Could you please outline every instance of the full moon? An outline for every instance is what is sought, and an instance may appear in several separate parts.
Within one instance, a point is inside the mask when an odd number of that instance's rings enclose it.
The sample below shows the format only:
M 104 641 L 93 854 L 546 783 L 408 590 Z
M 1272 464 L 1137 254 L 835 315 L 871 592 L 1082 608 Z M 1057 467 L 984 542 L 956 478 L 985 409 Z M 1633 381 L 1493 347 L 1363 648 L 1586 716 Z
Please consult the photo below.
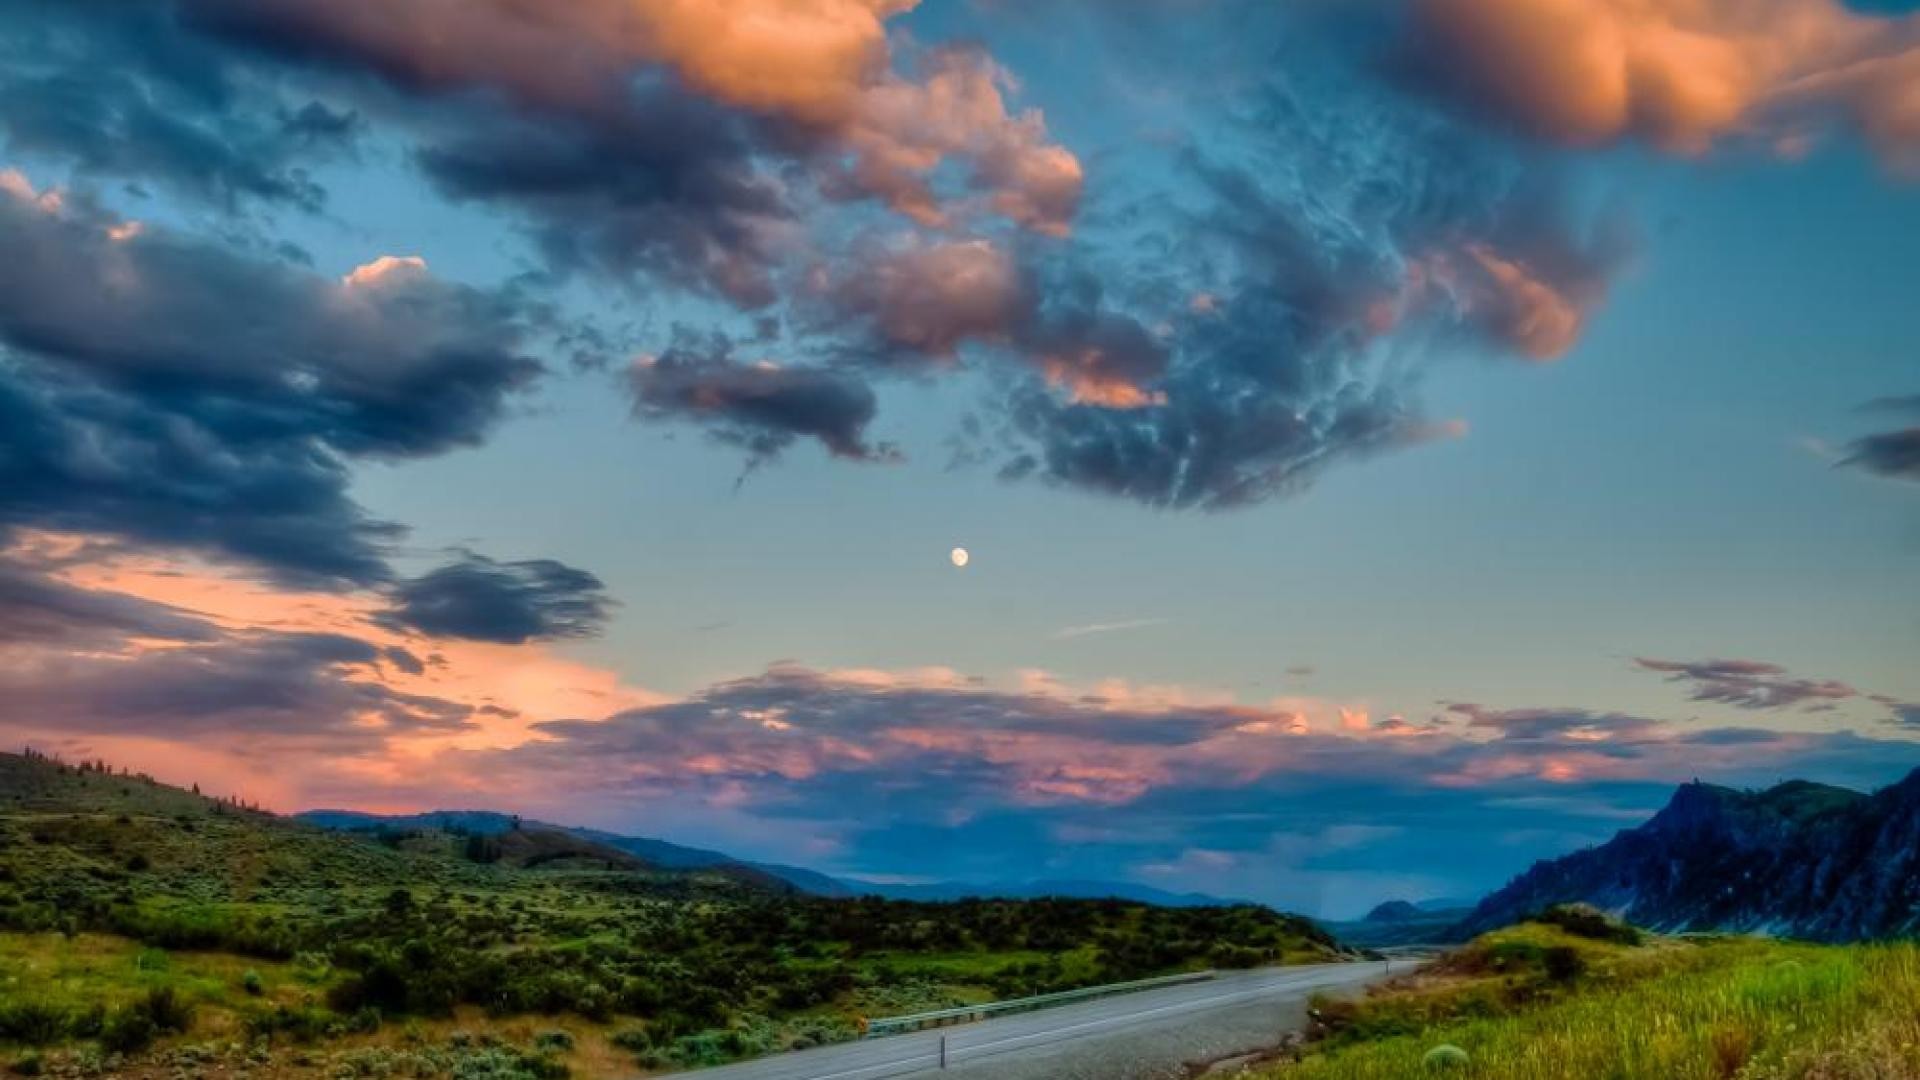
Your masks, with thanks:
M 963 568 L 968 565 L 970 558 L 969 552 L 964 547 L 955 547 L 951 553 L 951 560 L 954 566 Z

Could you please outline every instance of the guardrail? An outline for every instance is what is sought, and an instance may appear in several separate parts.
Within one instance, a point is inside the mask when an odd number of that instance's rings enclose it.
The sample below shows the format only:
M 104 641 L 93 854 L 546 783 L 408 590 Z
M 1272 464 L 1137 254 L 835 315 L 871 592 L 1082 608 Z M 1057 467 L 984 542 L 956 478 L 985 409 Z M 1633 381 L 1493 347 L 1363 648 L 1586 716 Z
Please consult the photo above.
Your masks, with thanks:
M 1019 999 L 952 1008 L 902 1016 L 861 1021 L 863 1033 L 869 1038 L 972 1022 L 1007 1013 L 1030 1011 L 1067 1003 L 1169 986 L 1206 981 L 1216 978 L 1218 972 L 1207 970 L 1052 993 Z

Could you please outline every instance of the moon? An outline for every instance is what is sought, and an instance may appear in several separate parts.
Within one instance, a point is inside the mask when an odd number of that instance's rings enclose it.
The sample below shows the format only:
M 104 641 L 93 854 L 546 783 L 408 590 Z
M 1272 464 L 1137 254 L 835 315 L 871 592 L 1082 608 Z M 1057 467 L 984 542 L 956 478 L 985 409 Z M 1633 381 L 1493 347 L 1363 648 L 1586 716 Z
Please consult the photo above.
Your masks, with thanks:
M 953 564 L 956 568 L 963 568 L 967 566 L 970 560 L 970 553 L 963 547 L 955 547 L 952 551 L 950 557 Z

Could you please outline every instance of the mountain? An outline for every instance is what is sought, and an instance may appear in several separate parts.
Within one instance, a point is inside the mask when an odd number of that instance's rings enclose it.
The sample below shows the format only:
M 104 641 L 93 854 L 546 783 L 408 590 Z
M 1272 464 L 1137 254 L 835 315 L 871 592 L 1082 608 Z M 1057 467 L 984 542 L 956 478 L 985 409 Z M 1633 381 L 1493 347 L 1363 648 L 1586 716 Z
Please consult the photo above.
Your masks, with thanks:
M 1402 900 L 1391 900 L 1379 904 L 1363 917 L 1362 921 L 1378 923 L 1404 923 L 1419 919 L 1423 913 L 1420 908 L 1409 902 Z
M 1642 826 L 1622 832 L 1603 845 L 1537 864 L 1479 904 L 1455 929 L 1463 937 L 1505 925 L 1557 902 L 1582 901 L 1641 926 L 1664 931 L 1740 931 L 1827 941 L 1846 941 L 1908 933 L 1920 928 L 1920 770 L 1872 795 L 1798 780 L 1755 793 L 1695 782 L 1679 788 L 1665 808 Z
M 1382 902 L 1358 920 L 1321 920 L 1320 925 L 1341 940 L 1356 946 L 1374 948 L 1410 945 L 1423 945 L 1452 942 L 1452 929 L 1473 907 L 1473 902 L 1447 899 L 1412 902 L 1396 899 Z
M 341 810 L 312 810 L 295 815 L 299 820 L 328 829 L 365 832 L 424 830 L 495 836 L 515 830 L 539 829 L 567 833 L 588 842 L 634 856 L 655 868 L 714 871 L 738 877 L 750 884 L 771 884 L 823 897 L 877 896 L 888 899 L 936 902 L 975 898 L 1016 899 L 1060 898 L 1079 899 L 1118 899 L 1167 907 L 1210 907 L 1236 903 L 1200 892 L 1179 893 L 1134 883 L 1077 879 L 980 882 L 942 882 L 919 884 L 874 884 L 842 879 L 804 868 L 741 859 L 716 851 L 685 846 L 654 838 L 623 835 L 602 830 L 522 820 L 514 816 L 493 811 L 445 810 L 406 815 L 383 815 Z
M 627 836 L 593 829 L 572 827 L 522 819 L 514 815 L 485 810 L 443 810 L 401 815 L 381 815 L 348 810 L 303 810 L 294 816 L 302 822 L 335 831 L 377 832 L 438 831 L 495 838 L 520 831 L 573 836 L 586 848 L 602 851 L 602 855 L 584 855 L 586 861 L 606 861 L 609 848 L 616 864 L 624 857 L 645 866 L 670 871 L 708 871 L 735 878 L 745 884 L 775 891 L 800 891 L 819 896 L 846 897 L 863 892 L 826 875 L 801 868 L 750 862 L 715 851 L 684 846 L 653 838 Z
M 1039 879 L 1022 881 L 977 882 L 944 882 L 904 885 L 873 885 L 851 882 L 846 884 L 858 892 L 890 899 L 925 901 L 947 901 L 974 898 L 1014 899 L 1065 898 L 1070 899 L 1118 899 L 1164 907 L 1205 907 L 1228 906 L 1244 902 L 1224 899 L 1196 892 L 1179 893 L 1127 882 L 1068 879 Z

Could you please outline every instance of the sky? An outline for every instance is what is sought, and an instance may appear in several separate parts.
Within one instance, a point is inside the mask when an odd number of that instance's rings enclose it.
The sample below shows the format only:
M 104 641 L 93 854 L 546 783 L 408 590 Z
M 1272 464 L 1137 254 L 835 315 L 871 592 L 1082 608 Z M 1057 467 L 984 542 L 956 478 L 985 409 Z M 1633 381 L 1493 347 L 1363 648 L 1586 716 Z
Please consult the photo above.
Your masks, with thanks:
M 1645 818 L 1690 778 L 1754 787 L 1794 776 L 1871 789 L 1920 766 L 1920 19 L 1911 3 L 1780 0 L 518 0 L 155 0 L 107 6 L 20 0 L 0 17 L 0 739 L 113 762 L 285 810 L 487 808 L 691 843 L 880 883 L 1092 878 L 1249 899 L 1339 918 L 1390 898 L 1468 897 Z

